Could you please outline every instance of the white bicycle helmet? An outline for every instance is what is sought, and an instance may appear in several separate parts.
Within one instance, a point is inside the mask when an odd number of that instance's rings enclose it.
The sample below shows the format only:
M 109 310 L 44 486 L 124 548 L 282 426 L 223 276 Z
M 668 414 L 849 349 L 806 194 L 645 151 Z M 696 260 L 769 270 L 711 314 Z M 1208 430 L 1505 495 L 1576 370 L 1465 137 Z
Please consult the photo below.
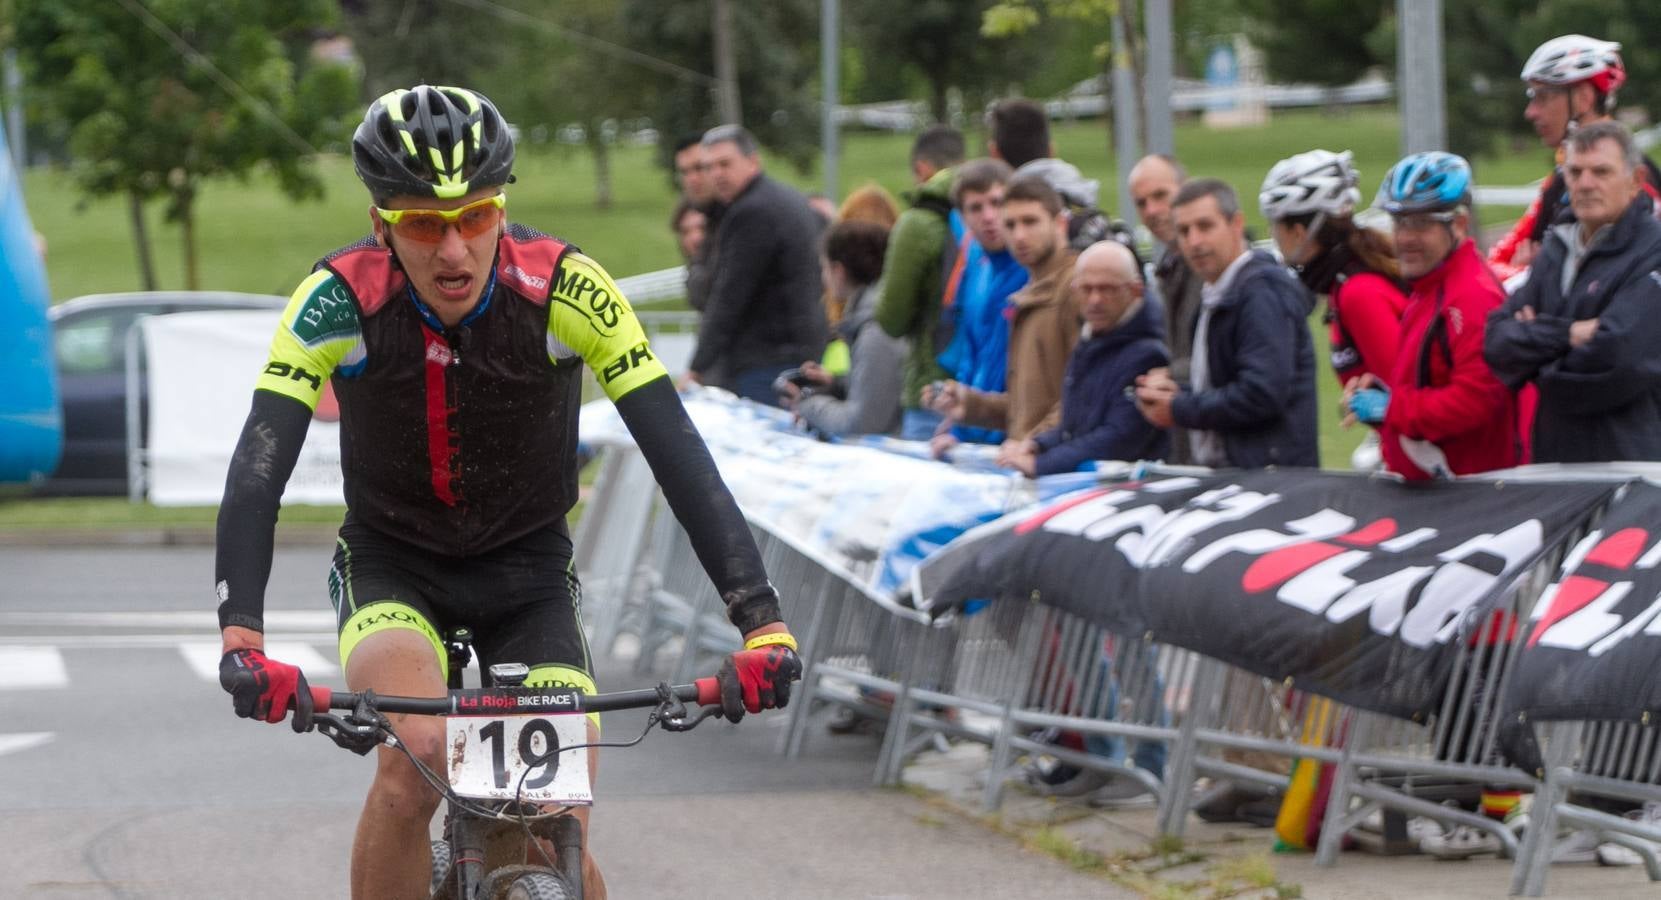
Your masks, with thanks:
M 1578 34 L 1570 34 L 1554 38 L 1539 46 L 1528 59 L 1520 75 L 1522 81 L 1556 85 L 1565 85 L 1591 80 L 1594 88 L 1602 94 L 1611 94 L 1625 82 L 1626 74 L 1619 52 L 1621 45 L 1616 42 L 1604 41 Z
M 1265 218 L 1272 222 L 1296 216 L 1316 214 L 1329 216 L 1350 214 L 1362 199 L 1358 188 L 1359 174 L 1353 164 L 1351 151 L 1335 153 L 1326 150 L 1316 149 L 1279 161 L 1269 172 L 1262 186 L 1259 197 L 1260 208 Z

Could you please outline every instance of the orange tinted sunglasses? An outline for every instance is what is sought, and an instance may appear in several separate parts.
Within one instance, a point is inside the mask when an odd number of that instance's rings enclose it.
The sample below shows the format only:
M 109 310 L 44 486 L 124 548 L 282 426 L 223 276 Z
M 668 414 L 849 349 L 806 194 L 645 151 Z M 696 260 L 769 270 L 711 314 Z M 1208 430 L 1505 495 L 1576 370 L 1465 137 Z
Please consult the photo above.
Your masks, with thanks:
M 499 193 L 453 210 L 411 209 L 392 210 L 376 207 L 376 211 L 398 236 L 415 242 L 435 244 L 443 240 L 447 226 L 454 225 L 463 239 L 471 239 L 487 232 L 500 222 L 505 205 L 505 193 Z

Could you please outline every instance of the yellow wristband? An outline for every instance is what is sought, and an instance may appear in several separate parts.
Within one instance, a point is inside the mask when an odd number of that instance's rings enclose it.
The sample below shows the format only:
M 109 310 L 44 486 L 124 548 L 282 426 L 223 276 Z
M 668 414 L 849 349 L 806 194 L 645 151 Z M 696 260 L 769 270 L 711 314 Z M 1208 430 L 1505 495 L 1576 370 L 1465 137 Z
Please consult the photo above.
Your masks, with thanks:
M 781 644 L 786 646 L 794 652 L 800 652 L 797 643 L 792 634 L 781 632 L 759 635 L 750 639 L 744 644 L 745 650 L 753 650 L 770 645 Z

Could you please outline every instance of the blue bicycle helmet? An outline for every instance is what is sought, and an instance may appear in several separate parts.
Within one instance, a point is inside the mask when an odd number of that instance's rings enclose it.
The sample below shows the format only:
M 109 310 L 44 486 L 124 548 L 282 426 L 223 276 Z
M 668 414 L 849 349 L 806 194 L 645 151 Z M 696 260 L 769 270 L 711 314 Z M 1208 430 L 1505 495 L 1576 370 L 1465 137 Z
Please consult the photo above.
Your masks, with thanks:
M 1466 159 L 1440 150 L 1410 154 L 1393 166 L 1385 176 L 1373 205 L 1392 215 L 1400 215 L 1425 212 L 1446 212 L 1471 203 L 1471 171 Z

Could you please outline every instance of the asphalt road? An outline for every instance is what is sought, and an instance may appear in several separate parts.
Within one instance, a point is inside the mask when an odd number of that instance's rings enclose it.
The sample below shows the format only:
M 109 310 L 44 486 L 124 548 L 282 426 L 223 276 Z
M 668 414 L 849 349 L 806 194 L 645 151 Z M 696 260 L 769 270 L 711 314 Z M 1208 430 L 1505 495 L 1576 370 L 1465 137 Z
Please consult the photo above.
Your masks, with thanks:
M 95 898 L 344 898 L 351 833 L 373 765 L 319 737 L 235 719 L 214 678 L 218 641 L 213 616 L 211 548 L 123 547 L 0 547 L 0 843 L 0 897 Z M 1009 839 L 903 793 L 869 788 L 877 744 L 871 737 L 829 737 L 817 726 L 801 758 L 787 760 L 774 752 L 783 716 L 754 716 L 737 726 L 711 721 L 690 734 L 654 733 L 640 746 L 603 755 L 592 843 L 615 897 L 709 897 L 894 898 L 1039 896 L 1051 898 L 1124 896 L 1117 888 L 1022 849 Z M 282 547 L 275 558 L 268 608 L 272 653 L 302 664 L 313 683 L 341 684 L 324 590 L 326 547 Z M 620 660 L 600 661 L 602 689 L 650 686 Z M 641 712 L 606 715 L 606 738 L 632 737 L 644 723 Z

